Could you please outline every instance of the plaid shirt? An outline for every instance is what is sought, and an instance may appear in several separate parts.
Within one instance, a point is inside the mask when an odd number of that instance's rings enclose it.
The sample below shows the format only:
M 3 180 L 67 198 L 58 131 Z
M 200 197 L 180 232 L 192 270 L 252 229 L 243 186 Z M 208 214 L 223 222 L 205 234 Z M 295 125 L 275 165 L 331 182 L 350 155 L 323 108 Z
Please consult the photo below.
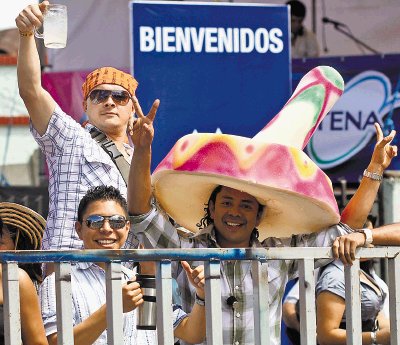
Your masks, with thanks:
M 252 262 L 246 261 L 238 261 L 236 262 L 223 262 L 221 266 L 221 288 L 223 331 L 223 341 L 225 345 L 231 344 L 238 345 L 254 345 L 253 289 L 253 284 L 250 266 Z M 154 207 L 150 212 L 144 215 L 131 217 L 132 225 L 132 230 L 128 237 L 132 240 L 137 235 L 147 248 L 214 248 L 219 247 L 216 241 L 214 227 L 210 226 L 200 231 L 192 237 L 184 237 L 179 235 L 175 228 L 164 214 Z M 297 260 L 269 260 L 268 264 L 270 324 L 271 345 L 280 345 L 281 319 L 281 303 L 287 281 L 297 276 Z M 252 247 L 284 247 L 288 246 L 311 247 L 329 246 L 337 236 L 352 232 L 350 228 L 343 224 L 339 224 L 321 232 L 302 235 L 294 235 L 289 238 L 268 238 L 262 242 L 252 237 Z M 172 263 L 173 276 L 177 281 L 180 288 L 183 307 L 186 312 L 190 312 L 194 302 L 195 291 L 188 281 L 186 275 L 181 267 L 176 261 Z M 226 301 L 233 293 L 239 302 L 238 308 L 233 311 L 231 307 L 227 305 Z M 193 267 L 204 263 L 201 262 L 192 262 Z
M 112 185 L 120 190 L 126 198 L 127 189 L 124 181 L 117 168 L 107 153 L 91 137 L 89 133 L 90 128 L 84 128 L 73 119 L 62 111 L 57 105 L 51 117 L 45 134 L 41 137 L 31 124 L 31 132 L 46 157 L 47 164 L 49 171 L 49 210 L 46 227 L 43 237 L 42 249 L 82 249 L 82 244 L 75 231 L 75 224 L 79 202 L 89 188 L 101 185 Z

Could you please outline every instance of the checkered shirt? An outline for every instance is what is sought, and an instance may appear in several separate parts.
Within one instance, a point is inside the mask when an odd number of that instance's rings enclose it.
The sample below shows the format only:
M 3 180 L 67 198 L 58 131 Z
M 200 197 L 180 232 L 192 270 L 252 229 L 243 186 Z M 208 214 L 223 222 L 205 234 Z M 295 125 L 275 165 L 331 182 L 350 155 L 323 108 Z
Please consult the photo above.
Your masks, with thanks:
M 253 289 L 252 277 L 250 268 L 251 262 L 247 261 L 238 261 L 236 262 L 223 262 L 221 266 L 221 289 L 223 333 L 223 341 L 224 345 L 232 344 L 237 345 L 254 345 Z M 210 226 L 202 230 L 195 235 L 189 238 L 178 235 L 177 231 L 164 214 L 154 207 L 149 213 L 143 215 L 131 217 L 132 226 L 130 236 L 132 241 L 136 235 L 146 248 L 214 248 L 219 247 L 216 241 L 214 227 Z M 268 265 L 270 324 L 271 345 L 280 345 L 281 321 L 281 305 L 284 292 L 287 281 L 297 276 L 297 260 L 269 260 Z M 299 235 L 294 235 L 288 238 L 269 238 L 260 243 L 254 236 L 252 240 L 252 247 L 308 247 L 330 246 L 337 236 L 352 232 L 350 228 L 343 224 L 339 224 L 318 233 Z M 173 277 L 177 280 L 180 290 L 184 310 L 189 313 L 194 303 L 195 290 L 188 281 L 183 269 L 177 263 L 173 261 Z M 226 303 L 227 298 L 233 293 L 239 302 L 239 304 L 235 311 Z M 190 262 L 195 267 L 203 262 Z
M 126 198 L 127 192 L 126 185 L 120 173 L 108 154 L 91 137 L 89 133 L 90 128 L 84 128 L 68 115 L 63 112 L 57 105 L 51 117 L 45 134 L 41 137 L 31 124 L 31 132 L 46 157 L 47 164 L 49 171 L 49 210 L 46 227 L 43 237 L 42 249 L 82 249 L 82 244 L 75 231 L 75 224 L 79 202 L 88 190 L 92 187 L 102 185 L 112 185 L 120 190 Z M 132 246 L 131 242 L 125 245 Z

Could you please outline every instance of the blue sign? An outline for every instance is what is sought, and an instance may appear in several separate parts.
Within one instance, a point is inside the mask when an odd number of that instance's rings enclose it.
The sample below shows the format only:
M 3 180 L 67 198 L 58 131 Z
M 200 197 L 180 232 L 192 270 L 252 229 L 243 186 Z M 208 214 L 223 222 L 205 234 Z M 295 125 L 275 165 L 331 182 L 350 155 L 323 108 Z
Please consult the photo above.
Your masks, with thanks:
M 149 109 L 154 99 L 159 98 L 161 103 L 155 122 L 156 133 L 153 148 L 153 168 L 159 163 L 179 138 L 196 130 L 200 132 L 217 132 L 252 137 L 266 125 L 269 121 L 283 106 L 291 94 L 291 78 L 289 22 L 289 15 L 287 6 L 251 4 L 224 4 L 136 1 L 131 3 L 132 73 L 139 82 L 138 97 L 144 111 Z

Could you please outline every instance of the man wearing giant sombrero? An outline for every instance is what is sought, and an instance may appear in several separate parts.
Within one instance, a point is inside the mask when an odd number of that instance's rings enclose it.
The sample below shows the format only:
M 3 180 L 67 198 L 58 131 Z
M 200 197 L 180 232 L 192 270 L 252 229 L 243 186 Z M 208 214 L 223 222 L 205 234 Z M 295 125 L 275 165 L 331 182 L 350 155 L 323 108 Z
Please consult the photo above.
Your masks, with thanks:
M 151 180 L 150 173 L 151 145 L 154 131 L 152 125 L 157 110 L 153 107 L 148 115 L 144 117 L 136 98 L 134 103 L 138 119 L 133 128 L 132 139 L 135 145 L 128 188 L 128 200 L 129 210 L 132 214 L 132 236 L 139 235 L 144 237 L 145 246 L 161 248 L 168 247 L 196 248 L 219 247 L 227 248 L 246 247 L 311 246 L 331 246 L 335 241 L 334 254 L 347 262 L 353 260 L 355 247 L 369 243 L 371 233 L 355 232 L 343 223 L 338 224 L 340 219 L 330 180 L 307 156 L 302 150 L 323 118 L 342 93 L 344 84 L 340 75 L 331 67 L 319 67 L 308 73 L 300 82 L 293 95 L 278 115 L 252 139 L 232 135 L 203 133 L 188 135 L 180 139 L 156 169 Z M 251 263 L 242 261 L 224 262 L 221 267 L 221 279 L 224 344 L 254 344 L 253 297 Z M 366 218 L 374 198 L 365 189 L 376 191 L 382 173 L 396 153 L 396 148 L 389 145 L 394 133 L 384 139 L 378 125 L 378 142 L 371 163 L 367 168 L 366 177 L 362 182 L 365 205 L 356 207 L 350 202 L 351 210 L 347 212 L 347 220 L 354 224 Z M 268 269 L 270 305 L 271 344 L 280 344 L 281 302 L 286 282 L 297 275 L 297 265 L 295 260 L 269 261 Z M 183 308 L 188 311 L 195 298 L 179 266 L 173 266 L 173 273 L 181 289 Z M 180 225 L 193 232 L 192 236 L 180 236 L 168 216 Z M 374 243 L 380 244 L 381 237 L 374 232 Z M 156 202 L 152 204 L 153 195 Z
M 64 112 L 41 84 L 41 74 L 39 58 L 33 33 L 35 27 L 41 27 L 48 0 L 41 3 L 29 5 L 16 17 L 16 23 L 20 33 L 19 53 L 17 66 L 19 91 L 28 111 L 31 122 L 31 132 L 45 155 L 49 171 L 49 213 L 42 245 L 42 249 L 81 249 L 82 244 L 75 232 L 74 227 L 79 201 L 91 187 L 102 185 L 111 185 L 118 188 L 126 198 L 126 184 L 133 147 L 128 143 L 127 126 L 134 113 L 132 98 L 139 83 L 131 75 L 112 67 L 101 67 L 89 73 L 82 87 L 83 95 L 83 109 L 89 117 L 88 125 L 84 128 Z

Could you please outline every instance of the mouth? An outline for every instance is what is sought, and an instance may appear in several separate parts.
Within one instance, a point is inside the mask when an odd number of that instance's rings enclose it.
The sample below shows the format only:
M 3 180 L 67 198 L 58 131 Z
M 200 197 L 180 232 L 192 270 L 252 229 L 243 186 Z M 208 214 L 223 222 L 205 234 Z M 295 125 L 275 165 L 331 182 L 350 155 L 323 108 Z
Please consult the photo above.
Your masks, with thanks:
M 224 223 L 227 227 L 229 229 L 233 231 L 238 230 L 245 224 L 243 222 L 231 221 L 224 221 Z
M 112 245 L 117 241 L 114 239 L 102 239 L 98 240 L 95 240 L 95 242 L 101 246 L 108 246 Z

